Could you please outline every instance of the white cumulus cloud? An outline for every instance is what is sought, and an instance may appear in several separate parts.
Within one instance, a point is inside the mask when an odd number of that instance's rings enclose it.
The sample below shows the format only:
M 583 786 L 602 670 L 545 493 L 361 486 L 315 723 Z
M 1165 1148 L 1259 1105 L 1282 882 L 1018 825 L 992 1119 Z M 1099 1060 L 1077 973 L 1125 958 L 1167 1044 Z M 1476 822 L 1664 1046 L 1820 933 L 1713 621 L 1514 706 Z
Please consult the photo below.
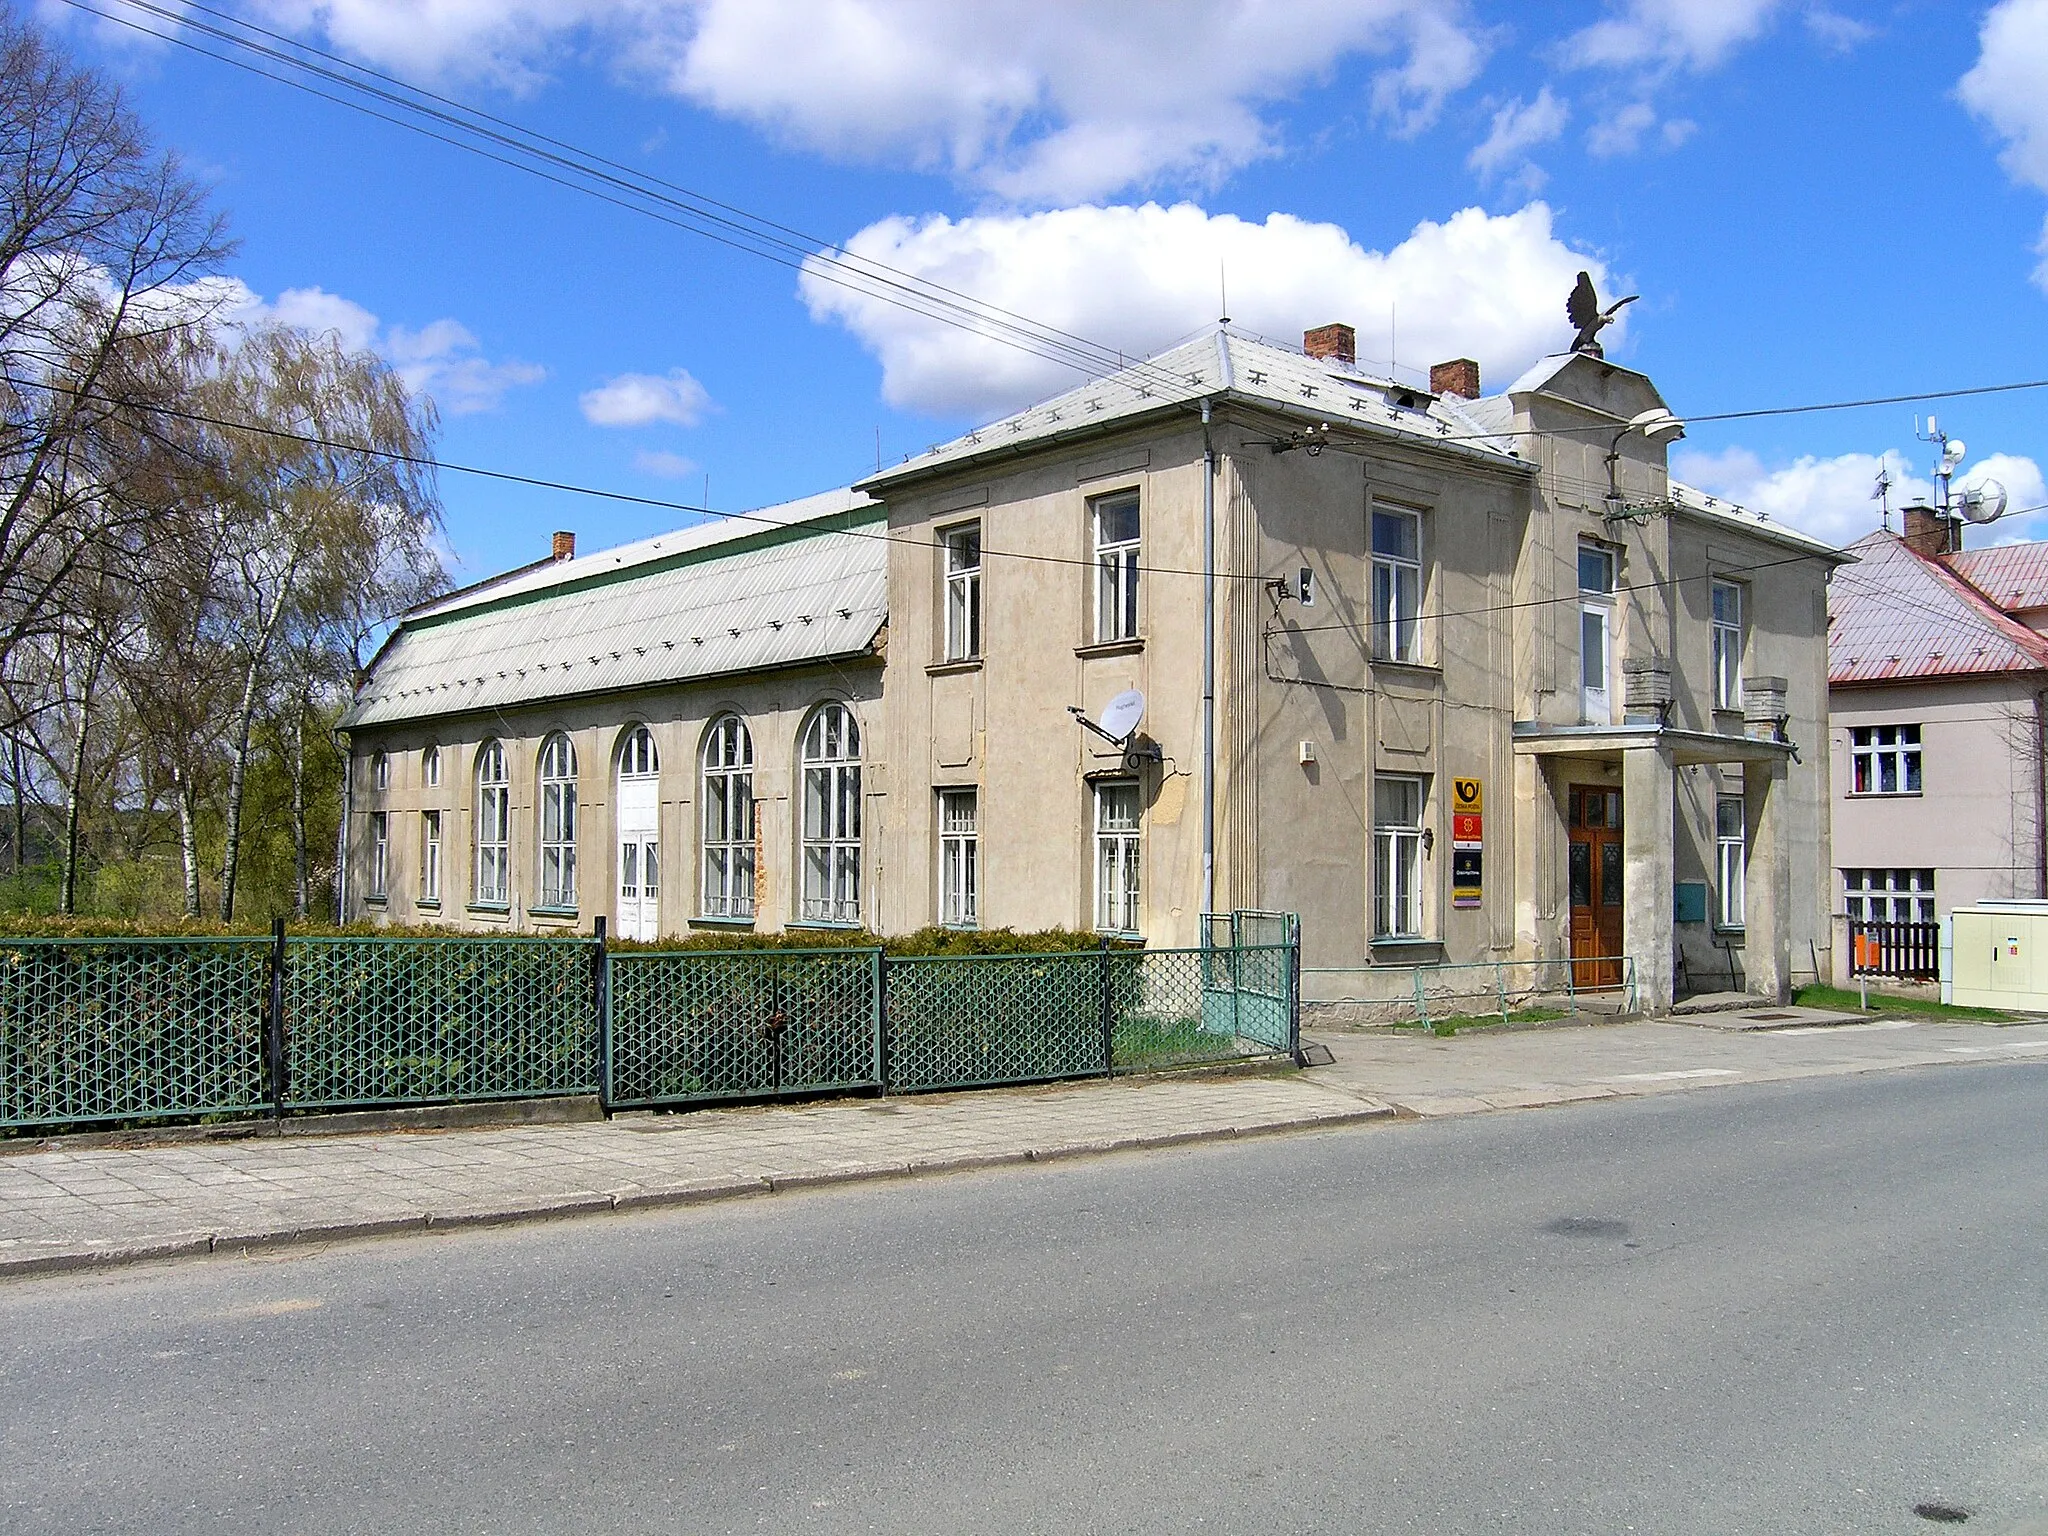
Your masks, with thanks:
M 592 424 L 605 427 L 639 427 L 663 421 L 687 427 L 696 425 L 712 407 L 711 398 L 700 382 L 684 369 L 677 369 L 665 376 L 636 373 L 621 374 L 579 396 L 583 415 Z
M 680 479 L 697 473 L 702 466 L 685 456 L 666 450 L 645 450 L 635 454 L 634 467 L 644 473 L 663 478 Z
M 1589 67 L 1709 70 L 1721 64 L 1740 47 L 1758 37 L 1772 21 L 1783 0 L 1628 0 L 1613 14 L 1581 30 L 1565 43 L 1566 57 L 1572 63 Z
M 1569 105 L 1555 96 L 1546 84 L 1530 102 L 1517 97 L 1495 110 L 1488 136 L 1469 153 L 1466 164 L 1486 180 L 1511 172 L 1519 184 L 1534 192 L 1542 184 L 1543 172 L 1530 161 L 1529 151 L 1560 136 L 1569 117 Z
M 1411 376 L 1434 361 L 1469 355 L 1498 383 L 1570 340 L 1563 305 L 1582 267 L 1605 285 L 1606 268 L 1555 237 L 1550 208 L 1540 201 L 1503 216 L 1472 208 L 1420 225 L 1390 251 L 1367 251 L 1338 226 L 1274 213 L 1261 224 L 1183 204 L 1071 208 L 1041 213 L 880 220 L 847 241 L 847 250 L 1136 356 L 1158 350 L 1216 319 L 1219 263 L 1227 270 L 1231 313 L 1242 327 L 1286 340 L 1319 323 L 1344 320 L 1359 330 L 1361 360 L 1385 361 L 1392 307 L 1403 371 Z M 815 262 L 803 274 L 800 287 L 815 319 L 844 325 L 881 360 L 885 396 L 893 405 L 945 415 L 996 414 L 1073 385 L 1081 375 L 1043 359 L 835 285 Z
M 1935 502 L 1936 484 L 1897 451 L 1801 457 L 1772 468 L 1751 450 L 1735 447 L 1714 454 L 1683 449 L 1672 457 L 1672 474 L 1677 478 L 1834 544 L 1844 545 L 1880 527 L 1881 507 L 1873 495 L 1881 469 L 1890 476 L 1889 496 L 1894 529 L 1901 527 L 1897 510 L 1916 500 Z M 2034 459 L 1994 453 L 1964 466 L 1952 486 L 1957 493 L 1995 478 L 2005 489 L 2012 514 L 2032 513 L 1997 525 L 1998 537 L 2020 536 L 2047 519 L 2040 510 L 2048 504 L 2048 488 Z
M 2005 140 L 2000 162 L 2015 180 L 2048 192 L 2048 0 L 2003 0 L 1984 17 L 1979 36 L 1979 59 L 1957 86 L 1962 101 Z M 2043 233 L 2036 250 L 2044 259 L 2034 274 L 2037 284 L 2048 291 L 2048 223 L 2044 223 Z
M 1478 77 L 1489 34 L 1470 19 L 1462 0 L 975 0 L 476 0 L 257 0 L 267 15 L 303 33 L 320 34 L 354 56 L 419 77 L 482 76 L 520 89 L 572 52 L 596 52 L 687 100 L 756 126 L 808 151 L 943 170 L 1008 197 L 1037 202 L 1078 201 L 1165 179 L 1209 182 L 1275 149 L 1278 133 L 1262 109 L 1328 78 L 1348 58 L 1379 61 L 1364 106 L 1398 133 L 1431 123 L 1445 98 Z

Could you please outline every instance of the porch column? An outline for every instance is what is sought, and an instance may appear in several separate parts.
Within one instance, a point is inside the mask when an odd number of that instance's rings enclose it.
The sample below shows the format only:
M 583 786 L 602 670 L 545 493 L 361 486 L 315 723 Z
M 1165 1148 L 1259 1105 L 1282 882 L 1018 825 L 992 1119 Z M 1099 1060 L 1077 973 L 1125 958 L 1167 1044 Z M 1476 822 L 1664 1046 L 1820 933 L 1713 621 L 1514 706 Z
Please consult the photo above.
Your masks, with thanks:
M 1640 1004 L 1647 1013 L 1668 1012 L 1674 993 L 1674 921 L 1675 773 L 1670 749 L 1660 746 L 1625 749 L 1623 753 L 1624 884 L 1623 947 L 1634 963 Z
M 1779 1004 L 1789 1001 L 1791 962 L 1790 914 L 1791 902 L 1787 828 L 1788 813 L 1787 770 L 1782 759 L 1744 763 L 1743 775 L 1746 854 L 1744 961 L 1747 990 Z

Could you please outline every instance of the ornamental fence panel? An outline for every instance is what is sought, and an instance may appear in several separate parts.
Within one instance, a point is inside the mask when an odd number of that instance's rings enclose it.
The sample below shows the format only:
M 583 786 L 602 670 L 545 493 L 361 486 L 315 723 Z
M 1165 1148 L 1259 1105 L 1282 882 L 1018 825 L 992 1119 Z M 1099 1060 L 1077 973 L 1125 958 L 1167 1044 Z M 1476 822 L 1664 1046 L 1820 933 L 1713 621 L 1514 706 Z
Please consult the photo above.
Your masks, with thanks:
M 1940 924 L 1850 919 L 1849 924 L 1851 975 L 1906 980 L 1931 981 L 1939 979 Z

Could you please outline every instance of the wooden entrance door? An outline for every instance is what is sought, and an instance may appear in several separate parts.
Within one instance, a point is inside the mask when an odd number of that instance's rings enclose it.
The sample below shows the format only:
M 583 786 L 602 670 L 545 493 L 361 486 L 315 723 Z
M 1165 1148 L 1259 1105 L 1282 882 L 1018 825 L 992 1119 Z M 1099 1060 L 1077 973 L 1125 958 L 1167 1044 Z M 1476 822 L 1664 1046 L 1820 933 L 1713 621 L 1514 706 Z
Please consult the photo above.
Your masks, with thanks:
M 1623 900 L 1622 794 L 1616 788 L 1573 785 L 1569 790 L 1569 847 L 1570 951 L 1574 964 L 1574 985 L 1582 988 L 1620 986 L 1622 980 Z

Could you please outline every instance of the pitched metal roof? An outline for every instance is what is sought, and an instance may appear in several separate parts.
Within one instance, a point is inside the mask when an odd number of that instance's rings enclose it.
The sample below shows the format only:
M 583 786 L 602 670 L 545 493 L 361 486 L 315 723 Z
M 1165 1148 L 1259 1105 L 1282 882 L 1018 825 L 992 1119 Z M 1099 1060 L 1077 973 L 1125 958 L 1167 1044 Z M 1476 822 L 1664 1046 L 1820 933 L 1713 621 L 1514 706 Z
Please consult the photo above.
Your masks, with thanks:
M 1530 469 L 1515 451 L 1512 435 L 1468 413 L 1459 396 L 1438 396 L 1421 387 L 1377 377 L 1335 359 L 1315 358 L 1265 340 L 1222 328 L 930 448 L 858 484 L 883 494 L 894 484 L 929 473 L 1065 439 L 1098 433 L 1107 426 L 1157 411 L 1225 398 L 1397 440 L 1432 443 L 1443 450 Z
M 1669 486 L 1671 501 L 1676 509 L 1696 522 L 1715 523 L 1801 551 L 1843 562 L 1851 558 L 1832 544 L 1784 524 L 1769 520 L 1765 514 L 1754 512 L 1724 497 L 1717 496 L 1672 479 Z
M 535 704 L 546 700 L 668 684 L 866 654 L 886 619 L 885 509 L 860 494 L 842 490 L 557 564 L 463 594 L 408 615 L 376 660 L 342 726 L 355 727 Z
M 1940 560 L 1915 553 L 1897 534 L 1879 530 L 1847 547 L 1857 562 L 1836 574 L 1830 593 L 1830 684 L 1851 684 L 2048 669 L 2048 641 L 2009 617 Z
M 2035 541 L 1959 552 L 1947 558 L 1948 564 L 1999 607 L 2008 612 L 2048 606 L 2048 542 Z

